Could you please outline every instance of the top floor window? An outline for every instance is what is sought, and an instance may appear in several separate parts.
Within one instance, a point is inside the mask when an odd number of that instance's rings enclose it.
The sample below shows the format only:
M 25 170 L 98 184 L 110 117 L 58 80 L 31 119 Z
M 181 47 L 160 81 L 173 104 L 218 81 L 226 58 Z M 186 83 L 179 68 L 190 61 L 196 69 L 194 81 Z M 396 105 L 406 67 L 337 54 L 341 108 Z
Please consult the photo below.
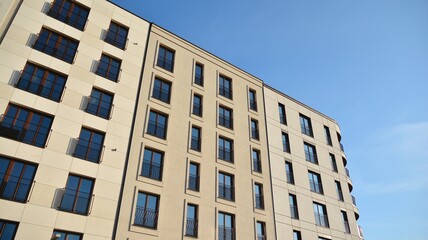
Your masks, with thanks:
M 221 75 L 219 77 L 219 95 L 220 95 L 229 99 L 232 99 L 232 79 L 229 78 Z
M 279 115 L 280 123 L 286 125 L 287 125 L 286 114 L 285 110 L 285 106 L 283 104 L 279 103 L 278 104 Z
M 34 49 L 38 50 L 51 56 L 59 59 L 69 63 L 73 63 L 79 42 L 63 35 L 46 29 L 47 28 L 42 28 L 34 45 Z
M 118 24 L 114 22 L 111 22 L 105 39 L 105 42 L 109 43 L 121 49 L 125 49 L 127 41 L 128 29 L 127 27 Z
M 326 139 L 326 143 L 331 146 L 332 146 L 332 141 L 329 128 L 330 127 L 324 126 L 324 130 Z
M 194 83 L 200 86 L 203 86 L 204 84 L 204 66 L 202 64 L 198 63 L 196 63 L 195 68 L 195 70 Z
M 175 51 L 171 49 L 169 49 L 163 46 L 159 46 L 158 57 L 157 62 L 157 66 L 158 66 L 167 70 L 171 72 L 173 72 L 174 64 Z
M 301 128 L 301 132 L 305 134 L 306 135 L 313 137 L 313 132 L 310 118 L 302 114 L 300 114 L 300 120 Z
M 257 111 L 257 106 L 256 95 L 256 91 L 252 89 L 250 89 L 249 92 L 249 101 L 250 109 L 256 111 Z
M 21 89 L 23 90 L 54 101 L 59 102 L 63 92 L 65 85 L 67 77 L 66 75 L 60 74 L 52 71 L 40 66 L 27 62 L 27 63 L 23 71 L 17 84 L 17 88 Z
M 62 22 L 80 30 L 84 30 L 86 24 L 90 9 L 74 1 L 68 0 L 55 0 L 51 6 L 50 11 L 49 9 L 48 15 Z
M 0 136 L 15 140 L 29 144 L 39 147 L 45 147 L 46 142 L 50 131 L 53 120 L 53 117 L 31 110 L 21 107 L 15 105 L 9 104 L 6 110 L 6 113 L 2 116 L 0 124 Z

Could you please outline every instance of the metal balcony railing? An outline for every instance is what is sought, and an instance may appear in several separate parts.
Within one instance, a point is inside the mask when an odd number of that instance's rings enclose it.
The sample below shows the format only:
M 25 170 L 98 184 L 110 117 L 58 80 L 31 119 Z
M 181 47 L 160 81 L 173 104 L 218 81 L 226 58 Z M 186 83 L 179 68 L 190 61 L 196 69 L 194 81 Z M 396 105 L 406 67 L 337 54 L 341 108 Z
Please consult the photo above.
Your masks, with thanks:
M 137 206 L 136 209 L 135 215 L 134 224 L 137 225 L 150 228 L 154 228 L 154 230 L 157 226 L 158 212 L 156 209 L 152 209 L 139 206 Z

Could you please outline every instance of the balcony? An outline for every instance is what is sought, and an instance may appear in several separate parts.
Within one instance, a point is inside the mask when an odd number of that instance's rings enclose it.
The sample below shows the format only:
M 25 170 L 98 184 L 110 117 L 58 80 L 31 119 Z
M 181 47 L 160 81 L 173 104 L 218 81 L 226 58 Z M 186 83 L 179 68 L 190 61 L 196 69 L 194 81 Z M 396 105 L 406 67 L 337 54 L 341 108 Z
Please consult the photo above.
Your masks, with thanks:
M 156 229 L 157 225 L 158 212 L 154 209 L 151 209 L 143 207 L 137 206 L 135 214 L 134 224 L 139 226 L 151 228 Z
M 220 226 L 218 228 L 218 239 L 221 240 L 235 240 L 235 229 L 230 227 Z
M 198 233 L 198 220 L 196 219 L 191 218 L 187 218 L 186 225 L 186 236 L 197 237 Z

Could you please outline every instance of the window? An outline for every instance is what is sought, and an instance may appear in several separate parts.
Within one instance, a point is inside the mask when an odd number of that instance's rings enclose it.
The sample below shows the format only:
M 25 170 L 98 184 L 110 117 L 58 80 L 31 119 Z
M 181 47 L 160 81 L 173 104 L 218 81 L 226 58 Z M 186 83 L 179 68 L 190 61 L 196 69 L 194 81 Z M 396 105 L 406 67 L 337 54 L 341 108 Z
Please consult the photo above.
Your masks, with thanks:
M 232 99 L 232 79 L 229 78 L 221 75 L 219 77 L 219 95 L 220 95 L 229 99 Z
M 2 116 L 0 126 L 0 136 L 18 141 L 39 147 L 45 147 L 46 142 L 50 131 L 53 120 L 53 117 L 31 110 L 21 107 L 15 105 L 9 104 L 4 115 Z
M 166 139 L 167 129 L 167 124 L 168 116 L 154 111 L 150 111 L 148 124 L 147 131 L 148 134 L 164 139 Z
M 330 127 L 324 126 L 324 130 L 326 139 L 326 143 L 331 146 L 332 146 L 332 141 L 329 128 Z
M 329 223 L 327 213 L 326 206 L 322 204 L 315 202 L 313 202 L 313 206 L 314 210 L 315 218 L 316 225 L 323 227 L 329 227 Z
M 157 228 L 158 212 L 158 208 L 159 196 L 147 193 L 139 192 L 138 195 L 137 204 L 135 214 L 134 224 L 139 226 L 156 229 Z
M 321 180 L 321 176 L 317 173 L 310 171 L 308 171 L 309 180 L 310 184 L 310 188 L 312 192 L 316 192 L 317 193 L 323 194 L 323 189 Z
M 286 114 L 285 110 L 285 106 L 283 104 L 279 103 L 278 104 L 279 115 L 280 123 L 286 125 L 287 125 Z
M 188 236 L 197 237 L 198 233 L 198 220 L 197 215 L 198 217 L 198 211 L 197 213 L 198 208 L 197 205 L 189 204 L 187 204 L 187 214 L 186 227 L 186 231 L 185 235 Z
M 193 126 L 192 125 L 191 140 L 191 149 L 197 151 L 201 151 L 201 129 L 199 127 Z
M 17 161 L 0 156 L 0 198 L 20 202 L 26 202 L 33 182 L 36 169 L 35 165 L 25 163 Z
M 335 157 L 335 155 L 330 153 L 329 155 L 330 157 L 332 168 L 332 169 L 334 172 L 338 172 L 337 163 Z
M 128 28 L 124 26 L 118 24 L 114 22 L 111 22 L 105 39 L 105 42 L 109 43 L 121 49 L 125 49 L 126 44 L 127 42 Z
M 234 163 L 233 162 L 233 141 L 229 139 L 223 137 L 219 137 L 219 140 L 218 145 L 219 143 L 218 150 L 218 158 L 222 160 L 223 160 Z
M 53 237 L 57 237 L 54 239 L 59 240 L 81 240 L 82 238 L 82 234 L 69 232 L 58 230 L 54 230 L 53 235 Z
M 250 109 L 256 111 L 257 111 L 257 107 L 256 92 L 255 90 L 250 89 L 249 92 L 249 101 Z
M 96 72 L 96 74 L 103 77 L 113 81 L 116 82 L 118 81 L 120 71 L 122 70 L 120 68 L 121 64 L 121 60 L 112 57 L 105 54 L 102 54 Z
M 0 219 L 0 239 L 3 240 L 12 240 L 16 237 L 15 236 L 18 226 L 19 223 L 10 221 L 5 221 L 7 220 Z
M 155 78 L 154 83 L 152 97 L 166 103 L 170 103 L 170 99 L 171 85 L 169 82 L 162 80 L 158 78 Z
M 65 211 L 81 214 L 87 215 L 89 210 L 90 203 L 92 200 L 92 195 L 94 180 L 87 178 L 79 176 L 73 175 L 69 175 L 68 178 L 63 197 L 62 198 L 59 209 Z
M 69 63 L 72 63 L 75 57 L 76 51 L 77 53 L 78 42 L 61 34 L 53 32 L 44 28 L 42 28 L 39 34 L 35 44 L 34 49 L 38 50 L 44 53 Z
M 199 191 L 199 178 L 200 180 L 199 173 L 199 164 L 191 162 L 189 166 L 189 171 L 188 188 L 189 190 L 198 191 Z
M 103 145 L 104 139 L 104 133 L 103 133 L 85 128 L 82 128 L 80 134 L 76 148 L 73 156 L 79 158 L 93 162 L 100 163 L 101 153 L 104 147 Z
M 335 181 L 336 190 L 338 195 L 338 199 L 341 201 L 344 201 L 343 194 L 340 182 L 339 181 Z
M 223 126 L 230 129 L 233 129 L 233 110 L 229 108 L 223 106 L 219 106 L 219 125 Z
M 162 170 L 164 154 L 163 152 L 158 151 L 146 148 L 144 149 L 143 164 L 141 174 L 142 176 L 156 180 L 161 180 L 162 178 Z
M 349 234 L 351 233 L 350 228 L 350 227 L 346 211 L 341 211 L 343 223 L 344 223 L 345 233 Z
M 54 101 L 59 102 L 63 92 L 67 77 L 66 75 L 60 74 L 39 66 L 27 62 L 27 63 L 23 71 L 17 84 L 17 88 L 21 89 L 23 90 Z
M 73 1 L 69 0 L 55 0 L 51 6 L 50 10 L 47 14 L 52 17 L 71 26 L 80 30 L 84 30 L 86 24 L 90 9 Z
M 261 173 L 262 171 L 262 165 L 260 157 L 260 151 L 255 149 L 253 149 L 252 152 L 253 169 L 253 171 Z
M 313 137 L 313 134 L 311 122 L 310 118 L 302 114 L 300 114 L 300 120 L 301 128 L 301 132 L 306 135 Z
M 218 177 L 219 198 L 225 199 L 230 201 L 234 201 L 234 180 L 233 176 L 222 172 L 219 172 Z
M 283 151 L 289 153 L 291 152 L 289 140 L 288 134 L 283 132 L 282 133 L 282 137 Z
M 264 209 L 264 202 L 263 189 L 263 185 L 258 183 L 255 183 L 254 185 L 255 203 L 255 207 L 258 209 Z
M 86 108 L 86 112 L 87 112 L 105 119 L 109 119 L 110 117 L 110 113 L 112 108 L 113 94 L 111 94 L 101 90 L 93 88 L 90 96 L 88 104 Z
M 220 212 L 218 214 L 218 240 L 235 240 L 235 230 L 234 215 L 228 213 Z
M 194 83 L 200 86 L 203 86 L 204 84 L 204 66 L 202 64 L 198 63 L 196 63 L 195 68 L 195 70 Z
M 202 96 L 197 94 L 194 94 L 193 97 L 193 101 L 192 114 L 202 117 L 203 107 L 202 100 Z
M 158 66 L 168 71 L 173 72 L 174 64 L 174 59 L 175 51 L 167 48 L 163 46 L 159 46 L 159 50 L 158 54 L 157 65 Z
M 291 217 L 293 219 L 299 219 L 298 208 L 296 195 L 292 194 L 289 194 L 290 211 Z
M 316 155 L 316 150 L 315 146 L 312 145 L 308 143 L 304 142 L 305 157 L 307 161 L 311 162 L 315 164 L 318 164 L 317 153 Z
M 293 240 L 301 240 L 301 232 L 296 230 L 293 230 Z
M 266 234 L 265 223 L 260 221 L 257 221 L 256 223 L 257 239 L 258 240 L 266 240 L 267 238 L 266 239 Z
M 253 119 L 251 119 L 251 138 L 257 140 L 259 140 L 259 134 L 258 121 Z
M 285 164 L 286 171 L 287 183 L 294 184 L 294 176 L 292 164 L 291 162 L 286 161 Z

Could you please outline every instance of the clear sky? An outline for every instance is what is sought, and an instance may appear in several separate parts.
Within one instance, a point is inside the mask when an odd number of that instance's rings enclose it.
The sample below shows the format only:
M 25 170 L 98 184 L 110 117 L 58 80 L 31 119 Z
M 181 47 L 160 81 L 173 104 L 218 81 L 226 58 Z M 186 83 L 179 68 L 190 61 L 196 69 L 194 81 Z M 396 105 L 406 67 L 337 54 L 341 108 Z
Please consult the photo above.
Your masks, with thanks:
M 360 214 L 359 224 L 363 227 L 365 239 L 378 240 L 428 240 L 428 0 L 220 0 L 212 1 L 190 0 L 114 0 L 117 4 L 199 46 L 262 79 L 268 84 L 337 120 L 341 127 L 342 138 L 354 187 L 353 194 L 356 198 Z

